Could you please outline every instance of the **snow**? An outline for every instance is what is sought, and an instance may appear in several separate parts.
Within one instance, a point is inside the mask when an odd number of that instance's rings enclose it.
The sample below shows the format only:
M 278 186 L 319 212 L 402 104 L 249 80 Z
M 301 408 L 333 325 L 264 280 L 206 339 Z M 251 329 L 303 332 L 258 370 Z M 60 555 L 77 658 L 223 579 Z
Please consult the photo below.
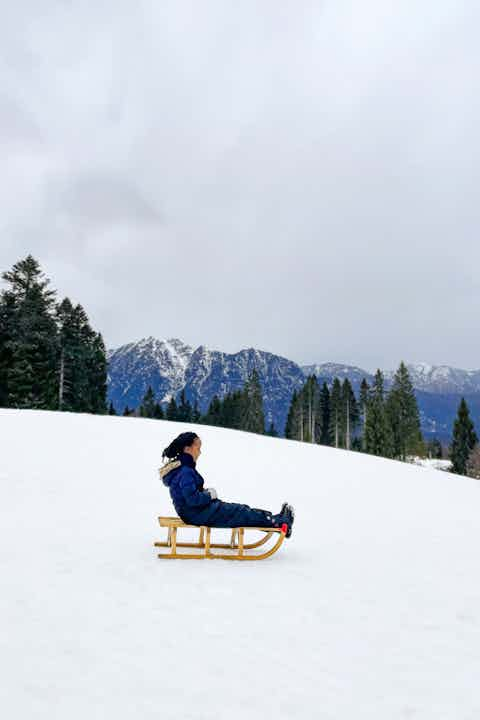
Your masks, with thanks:
M 272 558 L 258 563 L 158 560 L 152 543 L 162 535 L 155 517 L 173 513 L 168 494 L 158 477 L 162 449 L 180 432 L 195 426 L 174 422 L 35 411 L 0 410 L 0 567 L 2 582 L 0 597 L 2 677 L 0 703 L 5 717 L 15 719 L 90 718 L 192 720 L 289 718 L 339 720 L 443 720 L 477 720 L 480 714 L 480 577 L 478 569 L 480 482 L 445 472 L 351 452 L 212 427 L 196 426 L 204 444 L 197 468 L 222 497 L 276 510 L 285 498 L 297 508 L 293 535 Z
M 434 369 L 432 365 L 426 362 L 417 362 L 419 363 L 415 363 L 411 366 L 414 371 L 420 374 L 426 375 L 430 375 L 433 369 Z
M 349 375 L 350 379 L 360 376 L 368 378 L 371 374 L 361 368 L 343 363 L 329 362 L 325 361 L 311 365 L 303 365 L 301 368 L 305 376 L 313 374 L 320 376 L 329 375 L 333 377 L 337 376 L 340 377 Z
M 414 457 L 411 461 L 420 466 L 431 468 L 444 471 L 450 471 L 452 465 L 451 461 L 447 459 L 433 458 L 426 458 Z

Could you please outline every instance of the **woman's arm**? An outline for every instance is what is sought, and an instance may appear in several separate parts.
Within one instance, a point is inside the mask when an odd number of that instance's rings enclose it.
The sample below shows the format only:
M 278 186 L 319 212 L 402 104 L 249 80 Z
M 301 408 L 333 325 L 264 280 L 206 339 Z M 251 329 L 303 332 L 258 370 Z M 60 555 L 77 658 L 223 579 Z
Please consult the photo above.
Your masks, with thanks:
M 205 490 L 200 490 L 197 488 L 195 475 L 193 470 L 188 467 L 183 467 L 179 479 L 179 486 L 183 496 L 187 505 L 194 507 L 200 507 L 208 505 L 212 500 L 210 493 Z

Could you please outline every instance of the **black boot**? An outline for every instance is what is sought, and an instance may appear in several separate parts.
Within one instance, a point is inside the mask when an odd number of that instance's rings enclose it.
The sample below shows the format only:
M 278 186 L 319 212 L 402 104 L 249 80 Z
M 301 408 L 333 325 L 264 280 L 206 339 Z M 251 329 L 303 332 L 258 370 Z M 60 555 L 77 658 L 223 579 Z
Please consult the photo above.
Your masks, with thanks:
M 273 520 L 276 526 L 279 527 L 283 524 L 287 525 L 286 537 L 289 538 L 292 533 L 292 528 L 294 517 L 294 513 L 292 507 L 288 503 L 284 503 L 279 514 L 273 516 Z
M 292 506 L 291 505 L 287 505 L 286 514 L 285 512 L 286 516 L 290 519 L 287 522 L 288 527 L 286 535 L 287 539 L 291 536 L 292 532 L 292 528 L 294 520 L 294 511 Z

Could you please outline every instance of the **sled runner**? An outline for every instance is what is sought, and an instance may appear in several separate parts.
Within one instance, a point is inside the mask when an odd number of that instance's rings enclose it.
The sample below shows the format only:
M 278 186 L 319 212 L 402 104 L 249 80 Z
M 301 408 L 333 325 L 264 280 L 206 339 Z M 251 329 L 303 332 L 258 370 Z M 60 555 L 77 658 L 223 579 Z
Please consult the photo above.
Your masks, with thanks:
M 161 548 L 170 548 L 170 552 L 157 553 L 159 558 L 170 559 L 214 559 L 237 560 L 262 560 L 274 554 L 280 547 L 285 537 L 287 530 L 287 524 L 283 524 L 280 528 L 240 527 L 231 529 L 231 539 L 229 544 L 223 544 L 211 542 L 211 527 L 190 525 L 184 523 L 179 517 L 158 517 L 160 527 L 168 528 L 167 540 L 163 542 L 154 542 L 155 546 Z M 195 528 L 199 530 L 199 537 L 198 542 L 194 543 L 177 542 L 177 532 L 179 528 Z M 245 530 L 253 530 L 263 532 L 264 536 L 256 542 L 244 543 Z M 269 549 L 260 554 L 248 553 L 252 549 L 260 547 L 276 536 L 275 542 Z M 187 548 L 200 550 L 203 552 L 191 553 L 178 553 L 176 548 Z M 213 550 L 230 550 L 230 553 L 211 552 Z

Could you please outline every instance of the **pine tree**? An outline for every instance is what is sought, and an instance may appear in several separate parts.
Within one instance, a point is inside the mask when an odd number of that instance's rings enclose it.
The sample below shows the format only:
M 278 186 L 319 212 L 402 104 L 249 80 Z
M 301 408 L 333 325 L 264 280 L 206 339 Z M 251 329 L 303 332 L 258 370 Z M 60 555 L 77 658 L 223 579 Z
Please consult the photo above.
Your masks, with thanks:
M 73 322 L 77 343 L 76 352 L 75 383 L 74 410 L 81 412 L 92 412 L 92 391 L 91 382 L 94 362 L 93 359 L 93 344 L 96 335 L 89 324 L 88 317 L 82 305 L 78 304 L 73 308 Z
M 96 414 L 105 414 L 107 411 L 106 405 L 107 399 L 107 371 L 108 365 L 105 345 L 101 333 L 94 333 L 87 353 L 87 365 L 89 373 L 88 379 L 89 387 L 89 412 Z
M 180 402 L 177 409 L 177 420 L 188 423 L 191 422 L 192 416 L 192 408 L 190 402 L 186 399 L 185 390 L 186 389 L 182 389 L 180 396 Z
M 306 442 L 320 443 L 324 434 L 325 426 L 325 409 L 327 412 L 328 421 L 328 402 L 326 409 L 323 403 L 324 399 L 324 389 L 320 389 L 316 375 L 308 376 L 302 388 L 293 392 L 289 408 L 285 429 L 285 437 Z
M 245 402 L 245 406 L 241 425 L 241 429 L 246 431 L 264 434 L 265 430 L 265 422 L 264 415 L 262 391 L 257 370 L 254 368 L 245 384 L 244 394 Z
M 443 450 L 441 442 L 438 438 L 433 438 L 427 442 L 426 446 L 427 456 L 431 459 L 443 459 Z
M 243 388 L 233 392 L 232 399 L 233 427 L 236 429 L 243 429 L 243 420 L 249 400 L 246 390 L 246 384 L 245 382 Z
M 342 446 L 349 450 L 351 449 L 352 439 L 356 432 L 360 418 L 360 414 L 358 404 L 349 379 L 345 378 L 342 385 L 341 394 L 341 406 L 342 410 L 341 421 L 341 428 Z
M 361 436 L 357 436 L 352 438 L 351 445 L 351 449 L 352 451 L 363 452 L 363 443 L 362 438 Z
M 320 393 L 320 402 L 319 400 L 321 419 L 321 427 L 320 444 L 330 446 L 332 443 L 330 413 L 330 392 L 326 383 L 324 380 Z
M 313 423 L 315 410 L 314 407 L 313 390 L 311 378 L 316 376 L 308 376 L 301 390 L 302 408 L 303 431 L 302 433 L 304 442 L 310 443 L 314 442 L 314 432 Z
M 386 410 L 392 430 L 393 440 L 393 456 L 405 461 L 408 455 L 422 453 L 422 446 L 423 440 L 421 432 L 418 407 L 414 389 L 409 376 L 408 370 L 404 362 L 402 361 L 394 377 L 392 386 L 386 401 Z
M 238 429 L 240 421 L 238 401 L 238 393 L 233 392 L 226 394 L 221 402 L 220 424 L 223 427 Z
M 0 407 L 9 407 L 9 395 L 7 381 L 9 370 L 12 366 L 13 362 L 12 343 L 15 336 L 16 304 L 14 297 L 5 291 L 0 297 Z
M 72 317 L 71 319 L 75 341 L 72 371 L 73 380 L 72 399 L 72 405 L 71 409 L 80 412 L 89 412 L 89 407 L 90 393 L 89 380 L 90 368 L 87 362 L 88 350 L 93 334 L 88 322 L 88 318 L 82 306 L 78 304 L 73 307 Z
M 102 336 L 91 329 L 85 312 L 79 304 L 75 308 L 67 297 L 57 306 L 55 302 L 55 292 L 48 289 L 49 280 L 45 278 L 37 261 L 30 255 L 25 259 L 15 264 L 12 270 L 2 275 L 10 287 L 0 296 L 0 398 L 3 403 L 20 407 L 36 407 L 98 413 L 106 413 L 107 371 L 106 352 Z
M 333 440 L 333 445 L 337 448 L 341 447 L 342 417 L 342 393 L 340 380 L 335 376 L 332 386 L 330 397 L 330 434 Z
M 211 400 L 206 414 L 202 419 L 204 424 L 216 426 L 221 426 L 222 418 L 222 404 L 217 394 L 215 394 Z
M 147 418 L 154 418 L 155 408 L 155 395 L 151 386 L 149 385 L 143 397 L 141 404 L 139 408 L 139 413 L 140 417 Z
M 270 423 L 269 428 L 266 434 L 273 437 L 278 437 L 278 433 L 276 430 L 273 420 Z
M 198 406 L 198 402 L 196 398 L 195 397 L 194 405 L 192 411 L 192 423 L 197 423 L 197 424 L 201 423 L 201 419 L 202 417 Z
M 58 410 L 73 410 L 75 403 L 74 397 L 75 393 L 74 384 L 74 365 L 77 358 L 77 347 L 78 343 L 73 322 L 73 314 L 74 308 L 69 298 L 65 298 L 56 308 L 56 314 L 58 326 L 59 338 L 59 356 L 58 360 L 59 368 Z
M 306 442 L 316 443 L 320 441 L 322 430 L 322 426 L 321 391 L 315 374 L 311 374 L 307 379 L 301 391 L 303 399 L 303 408 L 302 416 L 304 423 L 303 437 Z
M 365 436 L 365 429 L 367 417 L 368 400 L 370 393 L 370 386 L 365 378 L 363 378 L 360 387 L 359 407 L 361 430 L 361 443 L 360 447 L 362 451 L 366 451 Z
M 123 416 L 126 417 L 130 416 L 132 411 L 130 409 L 128 406 L 129 405 L 126 405 L 123 412 Z
M 108 415 L 114 416 L 117 415 L 115 408 L 112 401 L 110 401 L 108 412 Z
M 466 467 L 466 474 L 470 477 L 476 479 L 480 479 L 480 445 L 478 442 L 473 448 L 470 453 L 468 459 Z
M 382 372 L 378 369 L 375 375 L 375 379 L 367 405 L 367 414 L 365 428 L 365 444 L 366 452 L 375 455 L 386 457 L 392 457 L 393 451 L 393 441 L 391 429 L 385 408 L 384 387 L 384 380 Z
M 2 393 L 7 405 L 11 407 L 54 409 L 56 405 L 56 379 L 57 335 L 54 317 L 55 291 L 48 289 L 50 281 L 43 275 L 38 262 L 29 254 L 25 259 L 15 263 L 11 271 L 2 273 L 2 277 L 9 287 L 1 293 L 0 334 L 6 344 L 2 351 L 0 361 L 0 379 L 2 383 Z
M 73 306 L 69 298 L 65 298 L 56 308 L 56 317 L 59 338 L 58 365 L 58 408 L 64 410 L 102 414 L 106 413 L 107 379 L 107 366 L 106 351 L 102 335 L 93 331 L 89 323 L 87 314 L 80 304 Z
M 287 416 L 285 427 L 284 434 L 287 439 L 298 439 L 297 436 L 296 422 L 295 417 L 297 404 L 298 400 L 297 392 L 294 388 L 291 399 Z
M 176 421 L 178 418 L 178 410 L 176 401 L 174 397 L 175 396 L 172 396 L 168 404 L 166 412 L 166 419 L 172 421 Z
M 462 475 L 467 475 L 467 465 L 470 454 L 478 441 L 473 422 L 470 417 L 468 405 L 463 397 L 462 397 L 454 424 L 452 443 L 450 451 L 450 458 L 452 462 L 452 467 L 451 472 Z
M 164 419 L 164 413 L 161 404 L 157 402 L 155 402 L 153 412 L 153 418 L 156 419 Z

